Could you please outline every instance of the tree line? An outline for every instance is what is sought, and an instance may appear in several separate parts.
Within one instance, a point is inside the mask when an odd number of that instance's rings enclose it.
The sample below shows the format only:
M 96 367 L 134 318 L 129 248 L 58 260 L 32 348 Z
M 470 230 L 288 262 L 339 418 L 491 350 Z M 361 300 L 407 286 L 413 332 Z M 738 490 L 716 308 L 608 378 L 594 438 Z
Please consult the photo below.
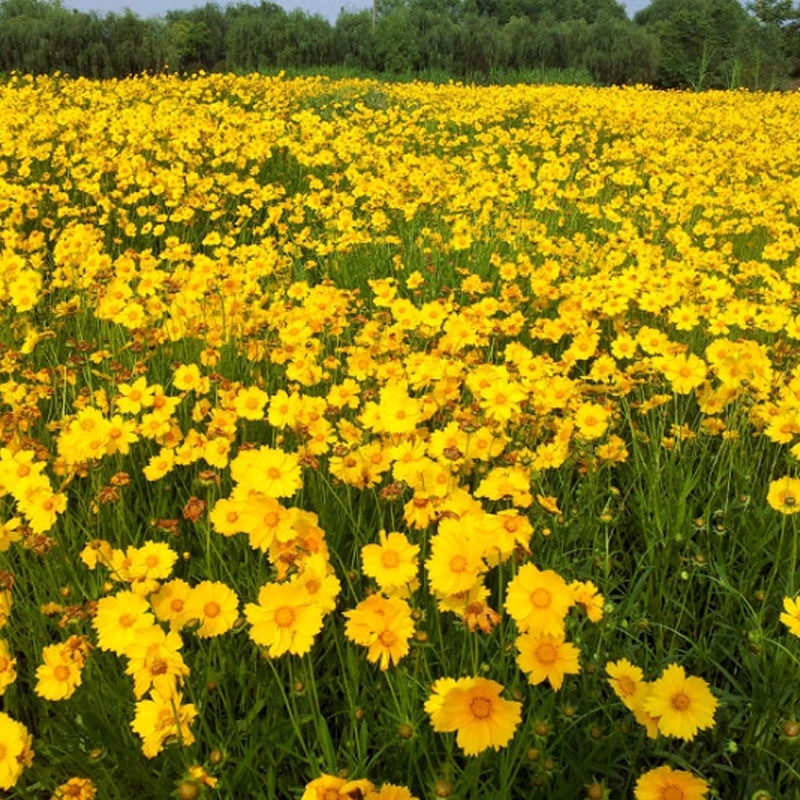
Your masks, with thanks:
M 168 11 L 158 18 L 141 18 L 130 11 L 102 14 L 65 9 L 59 0 L 0 0 L 0 72 L 61 73 L 96 78 L 120 77 L 147 71 L 264 71 L 282 68 L 317 69 L 340 67 L 392 75 L 439 75 L 478 81 L 530 71 L 561 71 L 602 84 L 646 83 L 663 88 L 783 88 L 800 75 L 800 8 L 791 0 L 756 0 L 746 8 L 736 0 L 654 0 L 631 20 L 617 0 L 378 0 L 371 11 L 341 11 L 333 25 L 321 16 L 285 10 L 274 3 L 219 5 L 211 3 L 186 11 Z

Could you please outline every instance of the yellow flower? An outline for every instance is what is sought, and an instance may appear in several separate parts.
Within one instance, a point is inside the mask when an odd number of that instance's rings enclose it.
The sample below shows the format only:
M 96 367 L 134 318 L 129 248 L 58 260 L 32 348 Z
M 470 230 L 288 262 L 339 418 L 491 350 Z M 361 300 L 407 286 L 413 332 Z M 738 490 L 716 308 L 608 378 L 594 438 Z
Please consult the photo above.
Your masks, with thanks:
M 362 646 L 369 648 L 367 658 L 371 663 L 380 662 L 380 668 L 385 671 L 392 663 L 396 664 L 409 650 L 409 640 L 415 630 L 409 605 L 400 597 L 386 598 L 379 594 L 373 594 L 360 602 L 356 608 L 346 611 L 344 615 L 348 620 L 345 627 L 345 635 L 352 641 Z
M 431 696 L 425 704 L 425 710 L 431 717 L 433 729 L 438 732 L 456 732 L 456 741 L 466 755 L 476 755 L 489 748 L 497 750 L 509 743 L 521 719 L 521 702 L 504 700 L 500 695 L 504 687 L 497 682 L 480 677 L 468 677 L 456 680 L 442 679 L 433 684 Z
M 699 677 L 687 676 L 681 666 L 674 663 L 665 669 L 662 675 L 650 685 L 650 692 L 644 704 L 644 710 L 651 715 L 658 718 L 658 731 L 665 735 L 673 736 L 687 740 L 693 740 L 699 730 L 714 727 L 714 715 L 719 703 L 711 692 L 706 681 Z
M 639 706 L 647 692 L 647 686 L 643 680 L 643 671 L 624 658 L 614 662 L 608 662 L 605 667 L 609 677 L 609 683 L 615 693 L 627 708 L 633 710 Z
M 124 655 L 127 647 L 134 643 L 144 629 L 156 624 L 147 600 L 131 591 L 120 591 L 116 595 L 102 598 L 98 601 L 96 614 L 91 623 L 97 634 L 98 645 L 101 649 L 110 650 L 119 655 Z
M 796 636 L 800 637 L 800 603 L 797 598 L 785 597 L 783 601 L 784 612 L 780 614 L 780 621 L 788 627 L 790 632 Z
M 81 668 L 83 664 L 82 658 L 73 658 L 69 649 L 65 649 L 60 643 L 43 647 L 43 663 L 37 668 L 36 673 L 37 682 L 34 690 L 36 694 L 48 700 L 55 701 L 69 698 L 82 683 Z
M 32 737 L 23 724 L 14 720 L 5 713 L 0 711 L 0 789 L 7 790 L 13 788 L 22 773 L 25 766 L 30 766 L 33 758 L 33 752 L 31 748 Z
M 519 652 L 516 661 L 521 670 L 528 674 L 529 683 L 536 685 L 547 680 L 555 691 L 560 689 L 566 674 L 576 674 L 580 672 L 578 647 L 565 641 L 563 634 L 556 635 L 524 633 L 517 638 L 516 645 Z
M 309 600 L 309 596 L 301 585 L 292 583 L 269 583 L 261 587 L 257 604 L 250 603 L 245 606 L 245 617 L 251 625 L 250 638 L 257 644 L 265 648 L 269 657 L 274 658 L 287 653 L 302 655 L 310 651 L 314 638 L 321 629 L 323 620 L 323 611 L 319 604 Z
M 235 624 L 238 617 L 238 598 L 232 589 L 222 582 L 205 580 L 195 585 L 187 595 L 183 612 L 189 622 L 200 623 L 195 632 L 199 638 L 206 638 L 218 636 L 230 630 Z
M 710 787 L 706 781 L 682 770 L 673 770 L 670 766 L 665 765 L 648 771 L 640 776 L 634 788 L 634 794 L 635 800 L 704 800 Z
M 800 479 L 787 476 L 771 481 L 767 495 L 767 503 L 774 509 L 785 514 L 792 514 L 800 512 Z
M 371 792 L 374 786 L 371 782 L 365 779 L 349 780 L 337 776 L 322 774 L 321 776 L 311 781 L 306 785 L 305 790 L 300 800 L 353 800 L 363 797 L 365 793 Z
M 0 697 L 5 692 L 6 688 L 14 682 L 17 676 L 16 669 L 16 659 L 11 657 L 11 652 L 9 648 L 8 643 L 5 639 L 0 639 Z
M 430 539 L 430 548 L 431 554 L 425 563 L 432 590 L 439 595 L 451 595 L 466 591 L 479 581 L 480 576 L 488 569 L 483 556 L 486 543 L 479 537 L 464 531 L 464 526 L 452 518 L 445 518 L 439 524 L 437 533 Z
M 89 778 L 73 777 L 56 788 L 50 800 L 95 800 L 97 789 Z
M 142 738 L 142 751 L 146 758 L 153 758 L 160 752 L 168 741 L 178 741 L 183 747 L 194 743 L 194 736 L 190 727 L 198 712 L 193 704 L 181 704 L 181 696 L 171 694 L 165 697 L 154 691 L 148 699 L 137 702 L 135 706 L 135 716 L 131 723 L 131 729 Z
M 388 595 L 395 594 L 403 594 L 417 579 L 419 546 L 411 543 L 404 534 L 395 531 L 388 534 L 381 529 L 378 544 L 367 544 L 361 548 L 362 568 L 365 575 L 375 579 L 383 592 Z
M 574 596 L 568 585 L 560 575 L 552 570 L 541 571 L 533 564 L 529 563 L 522 566 L 508 585 L 505 608 L 522 632 L 531 631 L 539 633 L 557 635 L 563 631 L 565 617 L 574 602 Z

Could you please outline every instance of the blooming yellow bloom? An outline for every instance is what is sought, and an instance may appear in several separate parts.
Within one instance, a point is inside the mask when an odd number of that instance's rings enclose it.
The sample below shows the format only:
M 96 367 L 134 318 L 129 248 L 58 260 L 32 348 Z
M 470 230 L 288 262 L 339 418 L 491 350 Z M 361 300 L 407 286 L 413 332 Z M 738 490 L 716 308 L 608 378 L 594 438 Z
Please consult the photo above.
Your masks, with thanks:
M 800 512 L 800 479 L 787 476 L 771 481 L 767 495 L 767 502 L 772 508 L 785 514 L 792 514 Z
M 151 692 L 150 699 L 137 701 L 135 708 L 135 716 L 131 723 L 131 729 L 142 738 L 142 751 L 146 758 L 153 758 L 161 751 L 167 742 L 178 741 L 183 747 L 194 743 L 194 736 L 190 727 L 198 712 L 193 704 L 182 704 L 180 695 L 170 694 L 164 697 L 157 692 Z
M 682 770 L 673 770 L 670 766 L 665 765 L 648 771 L 640 776 L 634 788 L 634 794 L 635 800 L 702 800 L 707 797 L 707 793 L 710 787 L 706 781 Z
M 476 755 L 488 748 L 500 749 L 510 742 L 521 719 L 521 702 L 504 700 L 500 695 L 504 687 L 497 682 L 480 677 L 469 677 L 456 680 L 445 678 L 435 682 L 432 687 L 432 694 L 425 704 L 425 710 L 430 715 L 433 729 L 438 732 L 456 732 L 456 741 L 466 755 Z
M 574 602 L 574 595 L 567 583 L 559 574 L 552 570 L 540 571 L 532 562 L 522 566 L 508 586 L 505 605 L 505 609 L 514 620 L 521 631 L 531 631 L 544 634 L 559 635 L 563 630 L 565 617 Z
M 714 726 L 714 716 L 718 703 L 706 683 L 701 677 L 687 676 L 681 666 L 673 664 L 665 669 L 661 677 L 651 683 L 648 696 L 643 705 L 645 711 L 658 719 L 658 730 L 663 734 L 692 741 L 698 731 Z
M 560 689 L 566 674 L 576 674 L 580 672 L 578 648 L 564 640 L 564 634 L 553 635 L 537 633 L 524 633 L 517 637 L 516 644 L 518 655 L 516 661 L 521 670 L 526 673 L 531 684 L 536 685 L 547 680 L 555 691 Z
M 4 712 L 0 712 L 0 789 L 7 790 L 12 788 L 20 777 L 25 766 L 30 766 L 33 758 L 32 743 L 32 737 L 23 724 L 13 719 Z
M 323 617 L 322 607 L 317 603 L 310 600 L 308 594 L 301 585 L 293 583 L 269 583 L 261 587 L 257 604 L 250 603 L 245 606 L 245 617 L 251 625 L 250 638 L 257 644 L 265 648 L 270 658 L 278 657 L 286 653 L 301 655 L 310 651 L 314 638 L 322 627 Z
M 234 625 L 238 617 L 239 600 L 234 591 L 223 582 L 215 581 L 202 581 L 193 587 L 186 597 L 185 604 L 183 611 L 188 622 L 198 625 L 194 633 L 201 638 L 206 638 L 218 636 L 230 630 Z
M 411 543 L 404 534 L 397 532 L 386 533 L 383 529 L 379 533 L 379 543 L 364 545 L 361 550 L 362 568 L 365 575 L 375 579 L 383 592 L 388 595 L 405 593 L 417 580 L 419 546 Z
M 379 594 L 372 594 L 362 601 L 356 607 L 345 612 L 347 620 L 345 631 L 346 636 L 356 643 L 368 648 L 368 660 L 373 663 L 379 662 L 381 670 L 386 670 L 392 663 L 396 664 L 409 650 L 409 640 L 415 630 L 409 605 L 400 597 L 386 598 Z
M 647 692 L 646 684 L 643 680 L 643 671 L 624 658 L 614 662 L 608 662 L 605 667 L 609 677 L 609 683 L 617 696 L 627 708 L 633 710 L 640 706 Z
M 797 597 L 793 598 L 785 597 L 783 601 L 784 612 L 780 614 L 780 621 L 788 627 L 790 632 L 796 636 L 800 637 L 800 603 Z

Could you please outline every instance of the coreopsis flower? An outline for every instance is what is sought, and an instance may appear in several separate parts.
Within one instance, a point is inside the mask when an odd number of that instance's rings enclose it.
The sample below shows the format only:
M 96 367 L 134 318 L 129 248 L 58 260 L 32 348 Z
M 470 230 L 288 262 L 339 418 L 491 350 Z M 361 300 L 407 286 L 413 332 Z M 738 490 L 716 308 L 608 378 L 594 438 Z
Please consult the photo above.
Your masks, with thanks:
M 185 664 L 178 650 L 182 647 L 182 639 L 176 631 L 165 632 L 160 626 L 155 625 L 142 631 L 136 641 L 125 650 L 129 661 L 125 672 L 134 678 L 134 696 L 139 700 L 153 688 L 162 698 L 177 694 L 184 677 L 189 675 L 190 670 Z
M 257 387 L 248 387 L 240 389 L 234 401 L 234 408 L 239 418 L 244 419 L 258 421 L 264 419 L 264 410 L 269 398 L 268 393 Z
M 590 581 L 583 582 L 575 581 L 568 585 L 573 592 L 575 602 L 583 608 L 589 620 L 593 622 L 599 622 L 603 617 L 604 599 L 600 593 L 598 588 Z
M 323 620 L 323 611 L 320 605 L 310 600 L 308 594 L 300 584 L 288 583 L 269 583 L 264 585 L 259 592 L 257 604 L 251 603 L 246 604 L 244 611 L 247 620 L 252 626 L 248 635 L 257 644 L 265 648 L 268 656 L 274 658 L 287 653 L 302 655 L 310 651 L 314 638 L 321 629 Z
M 208 377 L 202 375 L 197 364 L 192 363 L 187 365 L 183 364 L 179 365 L 174 371 L 173 376 L 173 386 L 180 391 L 193 391 L 197 394 L 205 394 L 209 388 L 209 381 Z
M 386 533 L 383 529 L 379 533 L 379 543 L 364 545 L 361 550 L 362 568 L 364 574 L 376 580 L 382 592 L 388 595 L 396 594 L 405 596 L 418 582 L 417 576 L 419 568 L 417 558 L 420 547 L 411 543 L 405 535 L 399 532 Z
M 536 633 L 523 633 L 516 639 L 518 654 L 516 661 L 521 670 L 527 674 L 529 683 L 536 685 L 547 680 L 555 691 L 560 689 L 566 674 L 576 674 L 580 672 L 578 647 L 565 641 L 563 633 L 555 635 Z
M 95 800 L 97 791 L 91 779 L 80 777 L 73 777 L 56 788 L 51 796 L 51 800 Z
M 126 571 L 125 580 L 130 582 L 132 591 L 141 595 L 151 594 L 158 586 L 160 581 L 168 578 L 179 555 L 163 542 L 148 541 L 140 547 L 128 547 L 125 552 L 126 562 Z
M 510 498 L 512 503 L 516 506 L 526 508 L 531 505 L 533 498 L 530 492 L 530 478 L 529 471 L 520 467 L 494 467 L 477 487 L 474 493 L 475 497 L 483 497 L 493 500 L 500 500 L 504 498 Z
M 141 700 L 135 704 L 135 716 L 131 723 L 132 730 L 142 738 L 142 753 L 148 758 L 153 758 L 161 751 L 167 742 L 178 741 L 183 747 L 193 743 L 195 738 L 191 730 L 191 725 L 198 713 L 194 704 L 182 704 L 180 695 L 170 694 L 164 697 L 154 690 L 148 700 Z
M 465 531 L 463 525 L 457 520 L 448 517 L 440 521 L 436 534 L 430 539 L 430 555 L 425 564 L 432 590 L 439 596 L 451 595 L 466 591 L 480 581 L 480 577 L 488 568 L 484 559 L 485 541 L 471 531 Z
M 515 621 L 519 629 L 524 632 L 529 631 L 554 635 L 560 634 L 563 630 L 565 618 L 574 601 L 574 596 L 565 580 L 553 570 L 540 571 L 534 564 L 529 563 L 522 566 L 516 575 L 508 585 L 505 606 L 506 611 Z
M 16 670 L 16 659 L 12 658 L 10 649 L 7 640 L 0 638 L 0 696 L 2 696 L 8 686 L 12 684 L 16 679 L 17 675 Z
M 114 401 L 117 409 L 124 414 L 137 414 L 144 408 L 150 408 L 153 404 L 153 399 L 155 390 L 155 386 L 148 386 L 146 378 L 141 377 L 132 384 L 122 383 L 118 384 L 117 388 L 118 394 Z
M 337 776 L 324 774 L 308 783 L 300 800 L 358 800 L 374 789 L 374 785 L 367 779 L 348 780 Z
M 231 475 L 234 481 L 243 486 L 257 491 L 271 498 L 289 497 L 295 494 L 303 485 L 301 470 L 297 454 L 285 452 L 279 449 L 264 446 L 257 449 L 241 451 L 230 463 Z
M 425 704 L 425 710 L 430 715 L 433 729 L 438 732 L 456 732 L 456 741 L 466 755 L 476 755 L 489 748 L 497 750 L 507 745 L 511 739 L 521 719 L 521 702 L 509 701 L 500 696 L 504 687 L 497 682 L 480 677 L 468 677 L 455 680 L 448 678 L 440 679 L 433 684 L 431 695 Z
M 301 587 L 307 595 L 310 601 L 320 606 L 324 615 L 335 609 L 336 600 L 341 589 L 341 584 L 325 554 L 319 552 L 310 554 L 304 558 L 299 566 L 299 571 L 291 578 L 291 582 Z
M 356 608 L 346 611 L 344 615 L 348 620 L 345 627 L 345 634 L 351 641 L 368 648 L 367 658 L 372 663 L 379 662 L 381 670 L 386 670 L 392 663 L 396 664 L 409 650 L 409 640 L 415 629 L 409 605 L 400 597 L 387 598 L 379 594 L 374 594 L 361 601 Z
M 18 530 L 21 523 L 20 517 L 14 517 L 0 523 L 0 552 L 6 552 L 13 543 L 21 540 L 21 532 Z
M 141 632 L 155 624 L 155 620 L 150 610 L 150 606 L 147 600 L 131 591 L 120 591 L 115 595 L 98 600 L 96 613 L 91 623 L 97 634 L 97 641 L 100 648 L 114 652 L 118 655 L 124 655 L 128 646 L 135 642 Z
M 641 706 L 642 702 L 648 691 L 648 686 L 643 679 L 643 673 L 640 668 L 623 658 L 615 662 L 607 662 L 606 671 L 609 676 L 608 682 L 616 695 L 628 709 L 633 710 Z
M 148 461 L 147 465 L 143 468 L 142 472 L 147 480 L 153 482 L 158 480 L 170 472 L 175 464 L 175 453 L 174 449 L 167 447 L 162 447 L 157 454 L 153 455 Z
M 36 676 L 37 682 L 34 690 L 36 694 L 48 700 L 55 701 L 69 698 L 82 683 L 82 675 L 81 671 L 84 663 L 84 657 L 81 651 L 74 650 L 61 644 L 54 644 L 44 647 L 42 656 L 44 662 L 36 669 Z
M 673 391 L 679 394 L 687 394 L 704 382 L 707 372 L 707 365 L 702 359 L 691 353 L 683 355 L 671 355 L 660 360 L 660 366 L 666 378 L 670 381 Z
M 606 432 L 610 415 L 606 408 L 596 403 L 582 403 L 575 413 L 575 422 L 578 432 L 584 439 L 591 440 L 599 438 Z
M 157 619 L 163 622 L 168 622 L 171 630 L 180 630 L 190 621 L 186 608 L 186 602 L 192 590 L 191 585 L 181 579 L 174 579 L 165 583 L 154 593 L 150 597 L 150 603 Z
M 202 581 L 193 587 L 186 597 L 183 612 L 190 623 L 199 624 L 195 631 L 196 635 L 201 638 L 206 638 L 218 636 L 232 629 L 238 617 L 239 600 L 234 591 L 223 582 L 215 581 Z
M 784 514 L 792 514 L 800 512 L 800 479 L 787 476 L 771 481 L 767 495 L 767 503 L 774 509 Z
M 676 664 L 671 664 L 664 670 L 663 674 L 650 685 L 650 691 L 643 708 L 653 716 L 658 718 L 658 730 L 663 734 L 688 740 L 692 740 L 699 730 L 714 727 L 714 715 L 719 703 L 711 692 L 706 681 L 699 677 L 686 675 L 683 668 Z
M 634 788 L 634 796 L 636 800 L 702 800 L 707 797 L 707 793 L 710 787 L 706 781 L 682 770 L 673 770 L 670 766 L 665 765 L 648 771 L 640 776 Z
M 788 627 L 790 632 L 796 636 L 800 637 L 800 605 L 799 598 L 785 597 L 783 601 L 784 612 L 780 613 L 780 621 Z
M 0 789 L 9 790 L 15 785 L 26 766 L 30 766 L 33 760 L 32 737 L 23 724 L 13 719 L 4 712 L 0 712 Z
M 13 603 L 13 597 L 10 589 L 0 589 L 0 628 L 3 628 L 7 623 Z
M 58 492 L 54 492 L 48 486 L 34 486 L 21 497 L 17 498 L 18 508 L 26 518 L 31 529 L 37 534 L 47 532 L 54 526 L 59 515 L 65 511 L 67 506 L 67 498 L 65 494 Z

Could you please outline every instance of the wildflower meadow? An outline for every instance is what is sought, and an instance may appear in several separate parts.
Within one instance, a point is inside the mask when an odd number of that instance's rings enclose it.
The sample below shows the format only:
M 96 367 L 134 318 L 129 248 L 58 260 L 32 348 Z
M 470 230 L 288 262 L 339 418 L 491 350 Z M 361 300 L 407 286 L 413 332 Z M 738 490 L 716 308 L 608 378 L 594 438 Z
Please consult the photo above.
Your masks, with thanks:
M 800 509 L 800 93 L 658 92 L 643 88 L 476 86 L 202 74 L 99 81 L 13 74 L 0 85 L 0 784 L 9 798 L 61 799 L 519 800 L 679 800 L 800 798 L 800 575 L 797 514 Z

